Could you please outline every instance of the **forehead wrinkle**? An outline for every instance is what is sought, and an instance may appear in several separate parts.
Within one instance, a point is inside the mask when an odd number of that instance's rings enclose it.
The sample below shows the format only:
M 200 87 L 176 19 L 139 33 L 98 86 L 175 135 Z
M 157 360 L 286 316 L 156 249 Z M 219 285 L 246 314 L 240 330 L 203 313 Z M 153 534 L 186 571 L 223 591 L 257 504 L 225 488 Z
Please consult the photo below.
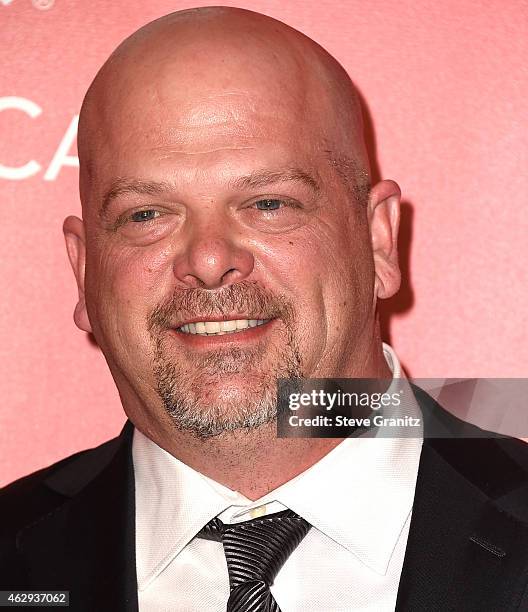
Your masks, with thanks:
M 254 150 L 256 148 L 252 146 L 220 147 L 211 149 L 196 151 L 189 151 L 176 149 L 172 149 L 167 150 L 167 146 L 161 145 L 156 147 L 152 147 L 148 150 L 155 151 L 165 151 L 165 154 L 158 156 L 157 159 L 162 160 L 168 159 L 175 155 L 204 155 L 224 151 Z
M 181 93 L 162 96 L 158 96 L 160 105 L 167 107 L 175 104 L 178 108 L 179 121 L 186 127 L 201 127 L 209 125 L 238 122 L 257 112 L 257 106 L 255 98 L 249 91 L 227 92 L 216 89 L 206 89 L 194 88 L 192 99 L 181 98 Z M 167 80 L 172 85 L 172 75 L 168 75 Z

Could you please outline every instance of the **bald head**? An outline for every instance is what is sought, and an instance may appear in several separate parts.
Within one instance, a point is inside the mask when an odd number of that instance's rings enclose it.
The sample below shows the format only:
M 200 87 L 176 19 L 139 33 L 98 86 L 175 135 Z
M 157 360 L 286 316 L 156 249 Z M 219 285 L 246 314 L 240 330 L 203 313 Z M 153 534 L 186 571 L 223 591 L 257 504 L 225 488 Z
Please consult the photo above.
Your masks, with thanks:
M 319 45 L 301 33 L 275 19 L 247 10 L 225 7 L 207 7 L 175 12 L 147 24 L 121 43 L 100 70 L 88 91 L 81 110 L 78 137 L 78 144 L 81 169 L 81 198 L 84 208 L 93 195 L 101 174 L 100 167 L 126 156 L 127 147 L 166 148 L 191 154 L 224 147 L 231 139 L 234 146 L 252 148 L 256 140 L 275 134 L 293 136 L 314 152 L 326 156 L 329 164 L 345 181 L 357 198 L 364 201 L 369 181 L 367 156 L 364 144 L 360 105 L 355 88 L 342 66 Z

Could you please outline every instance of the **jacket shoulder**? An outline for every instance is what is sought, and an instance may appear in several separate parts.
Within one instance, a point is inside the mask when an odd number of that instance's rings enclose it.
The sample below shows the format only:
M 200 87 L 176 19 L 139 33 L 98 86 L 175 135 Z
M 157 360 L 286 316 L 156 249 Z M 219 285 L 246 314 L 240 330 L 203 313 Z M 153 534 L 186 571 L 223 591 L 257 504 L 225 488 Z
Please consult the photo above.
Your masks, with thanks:
M 21 478 L 0 489 L 0 514 L 2 518 L 0 525 L 0 541 L 5 544 L 5 537 L 10 538 L 23 527 L 34 522 L 55 509 L 84 486 L 100 472 L 115 453 L 119 442 L 119 438 L 114 438 L 96 447 L 78 452 L 42 469 Z
M 519 439 L 483 429 L 460 419 L 444 409 L 422 389 L 412 386 L 422 411 L 425 435 L 424 445 L 433 450 L 459 474 L 488 497 L 495 500 L 506 510 L 528 522 L 528 444 Z

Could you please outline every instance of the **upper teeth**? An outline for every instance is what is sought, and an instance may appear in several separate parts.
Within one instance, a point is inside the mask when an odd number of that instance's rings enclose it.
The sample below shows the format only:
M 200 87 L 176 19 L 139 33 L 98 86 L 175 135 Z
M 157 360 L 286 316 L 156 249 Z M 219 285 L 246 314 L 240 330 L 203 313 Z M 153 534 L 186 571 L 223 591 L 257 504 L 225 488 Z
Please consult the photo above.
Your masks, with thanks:
M 178 330 L 185 333 L 205 335 L 222 335 L 227 333 L 231 333 L 251 327 L 255 327 L 265 323 L 269 320 L 255 320 L 241 319 L 239 320 L 217 321 L 211 321 L 191 323 L 186 324 L 178 328 Z

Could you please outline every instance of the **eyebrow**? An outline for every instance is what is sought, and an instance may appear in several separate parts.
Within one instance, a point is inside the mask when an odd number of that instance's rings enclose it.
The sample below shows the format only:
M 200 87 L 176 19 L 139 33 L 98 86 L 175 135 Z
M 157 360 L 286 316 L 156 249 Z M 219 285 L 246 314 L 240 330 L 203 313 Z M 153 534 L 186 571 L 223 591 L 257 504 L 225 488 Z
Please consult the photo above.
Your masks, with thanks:
M 297 168 L 290 168 L 283 170 L 272 171 L 270 170 L 256 171 L 249 174 L 232 179 L 229 183 L 230 187 L 236 189 L 254 189 L 280 182 L 300 182 L 317 194 L 320 190 L 320 184 L 315 176 L 304 170 Z M 164 181 L 152 181 L 140 179 L 132 179 L 120 177 L 114 181 L 104 195 L 102 205 L 99 212 L 100 219 L 105 219 L 109 207 L 112 201 L 122 195 L 130 194 L 143 195 L 157 195 L 174 189 L 174 185 Z
M 112 201 L 124 194 L 151 195 L 156 195 L 168 191 L 172 187 L 169 183 L 165 182 L 150 181 L 139 179 L 117 178 L 111 185 L 104 195 L 102 205 L 99 211 L 99 218 L 104 219 Z
M 261 187 L 278 182 L 299 182 L 303 183 L 315 192 L 320 192 L 320 186 L 318 181 L 313 175 L 306 171 L 296 168 L 289 168 L 285 170 L 271 171 L 267 170 L 254 172 L 248 175 L 239 177 L 231 181 L 230 185 L 236 188 L 256 188 Z

